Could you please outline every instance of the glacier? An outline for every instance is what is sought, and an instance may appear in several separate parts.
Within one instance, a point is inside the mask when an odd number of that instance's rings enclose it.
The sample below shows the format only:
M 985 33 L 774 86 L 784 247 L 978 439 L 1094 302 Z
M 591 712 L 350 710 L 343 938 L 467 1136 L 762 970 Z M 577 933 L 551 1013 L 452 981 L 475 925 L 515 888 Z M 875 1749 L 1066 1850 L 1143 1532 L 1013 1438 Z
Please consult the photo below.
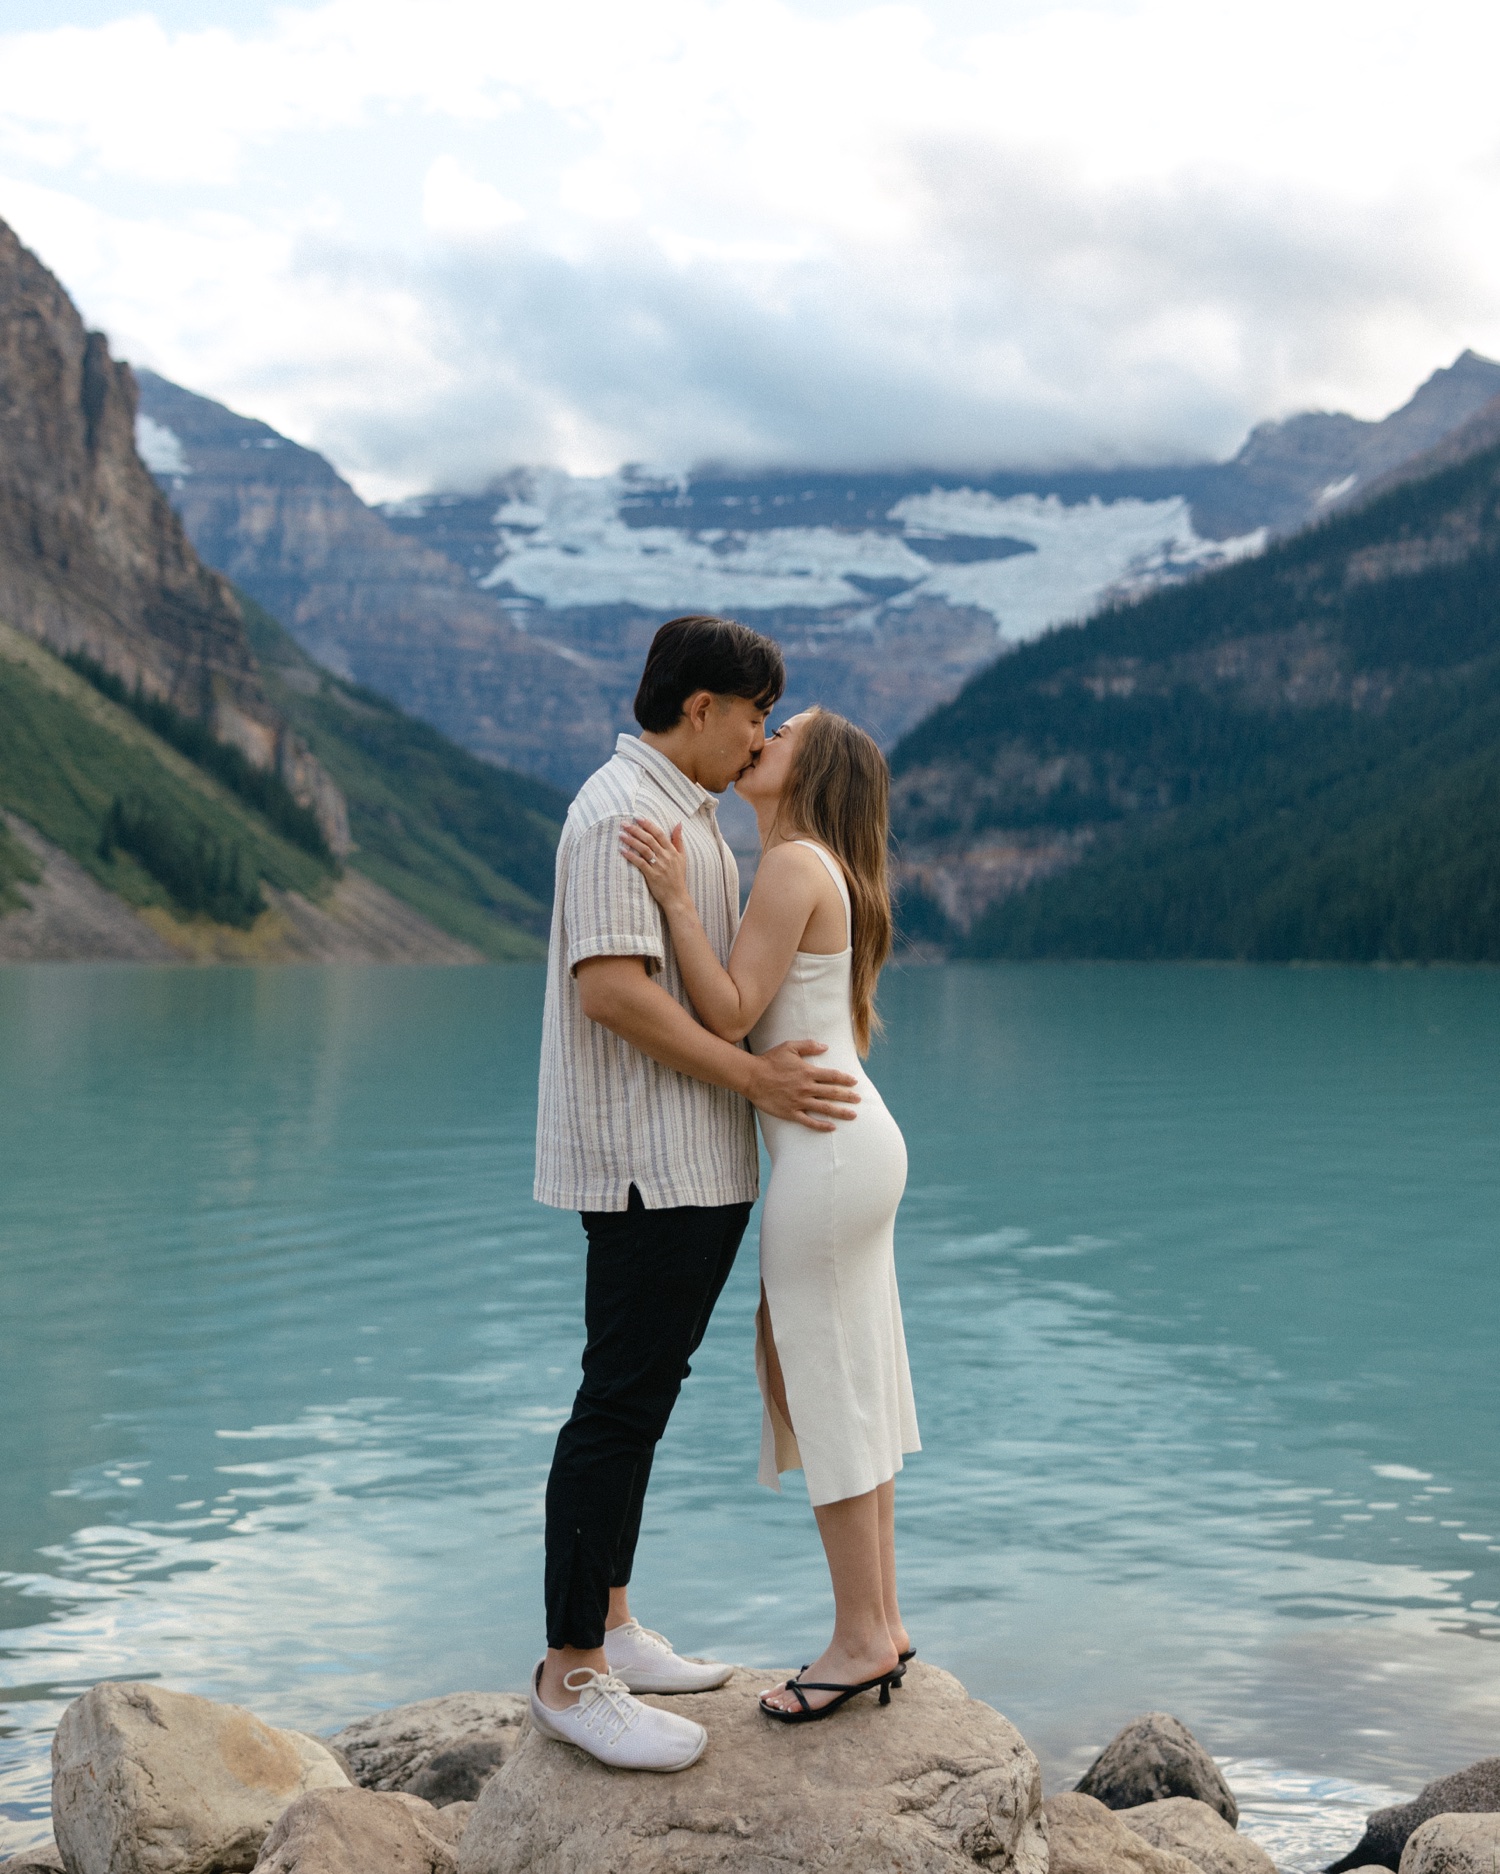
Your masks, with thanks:
M 640 485 L 627 474 L 580 478 L 558 470 L 528 470 L 511 478 L 511 491 L 494 511 L 495 561 L 479 584 L 552 610 L 624 604 L 665 615 L 694 609 L 738 613 L 844 610 L 852 626 L 874 601 L 893 612 L 932 600 L 985 612 L 994 622 L 998 641 L 1017 642 L 1087 614 L 1100 605 L 1259 551 L 1266 530 L 1220 542 L 1197 535 L 1186 498 L 1064 501 L 1055 494 L 998 497 L 982 489 L 935 487 L 897 500 L 879 525 L 692 528 L 629 523 L 621 505 Z

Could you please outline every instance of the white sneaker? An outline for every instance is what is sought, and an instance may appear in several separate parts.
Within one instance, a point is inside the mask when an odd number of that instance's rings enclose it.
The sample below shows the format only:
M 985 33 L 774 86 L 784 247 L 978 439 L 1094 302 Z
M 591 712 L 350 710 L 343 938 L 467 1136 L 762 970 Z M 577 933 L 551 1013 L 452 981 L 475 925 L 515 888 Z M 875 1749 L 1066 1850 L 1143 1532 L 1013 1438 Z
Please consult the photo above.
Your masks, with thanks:
M 576 1746 L 611 1768 L 671 1773 L 688 1767 L 700 1758 L 708 1742 L 708 1732 L 696 1722 L 639 1702 L 620 1679 L 585 1668 L 572 1670 L 562 1681 L 567 1690 L 579 1693 L 578 1704 L 558 1710 L 544 1704 L 539 1695 L 540 1664 L 531 1686 L 530 1713 L 533 1726 L 544 1735 Z
M 679 1694 L 712 1690 L 726 1683 L 735 1669 L 732 1665 L 687 1659 L 677 1655 L 664 1635 L 642 1627 L 633 1617 L 621 1626 L 605 1631 L 604 1650 L 611 1675 L 624 1683 L 632 1693 Z

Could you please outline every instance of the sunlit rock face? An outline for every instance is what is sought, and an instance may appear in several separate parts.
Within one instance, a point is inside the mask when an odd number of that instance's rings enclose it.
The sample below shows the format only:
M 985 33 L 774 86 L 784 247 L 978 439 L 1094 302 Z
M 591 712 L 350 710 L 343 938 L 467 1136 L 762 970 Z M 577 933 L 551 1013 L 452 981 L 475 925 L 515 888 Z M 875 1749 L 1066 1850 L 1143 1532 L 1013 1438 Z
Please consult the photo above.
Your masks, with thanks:
M 211 725 L 219 739 L 239 747 L 254 766 L 275 768 L 303 803 L 314 808 L 335 851 L 348 845 L 343 795 L 268 705 L 236 600 L 220 575 L 202 563 L 135 447 L 136 385 L 129 367 L 111 358 L 104 334 L 88 332 L 60 283 L 0 222 L 0 618 L 61 654 L 84 654 L 124 681 Z

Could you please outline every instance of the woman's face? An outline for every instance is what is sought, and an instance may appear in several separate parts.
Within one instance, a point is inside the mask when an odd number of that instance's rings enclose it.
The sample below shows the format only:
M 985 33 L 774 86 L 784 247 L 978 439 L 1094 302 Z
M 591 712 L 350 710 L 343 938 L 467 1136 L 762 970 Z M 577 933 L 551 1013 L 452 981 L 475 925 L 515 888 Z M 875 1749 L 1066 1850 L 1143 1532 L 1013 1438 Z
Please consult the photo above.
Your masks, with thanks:
M 790 718 L 768 738 L 755 764 L 742 774 L 735 787 L 737 794 L 753 804 L 773 801 L 779 798 L 793 770 L 798 735 L 812 712 L 808 711 Z

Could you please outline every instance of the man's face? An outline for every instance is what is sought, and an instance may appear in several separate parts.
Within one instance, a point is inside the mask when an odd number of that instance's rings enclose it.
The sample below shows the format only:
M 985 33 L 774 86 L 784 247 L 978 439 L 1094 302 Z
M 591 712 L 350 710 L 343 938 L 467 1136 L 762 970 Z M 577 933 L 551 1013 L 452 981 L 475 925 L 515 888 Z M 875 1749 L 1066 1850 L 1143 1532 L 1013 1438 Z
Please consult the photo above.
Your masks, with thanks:
M 705 745 L 697 765 L 700 783 L 712 792 L 721 793 L 731 786 L 754 764 L 765 744 L 764 728 L 769 712 L 757 703 L 741 697 L 715 697 L 705 724 L 704 737 Z

